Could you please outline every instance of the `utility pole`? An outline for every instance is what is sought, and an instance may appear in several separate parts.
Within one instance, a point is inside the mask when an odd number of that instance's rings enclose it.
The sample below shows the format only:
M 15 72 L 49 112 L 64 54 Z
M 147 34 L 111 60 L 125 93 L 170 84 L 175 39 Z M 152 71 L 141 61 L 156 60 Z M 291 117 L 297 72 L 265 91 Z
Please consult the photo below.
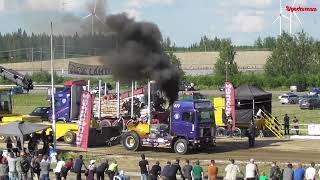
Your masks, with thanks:
M 53 137 L 54 145 L 54 149 L 56 149 L 56 123 L 55 110 L 55 106 L 54 91 L 54 87 L 53 68 L 53 37 L 52 23 L 51 21 L 50 28 L 51 32 L 50 34 L 50 38 L 51 54 L 51 85 L 51 95 L 52 111 L 52 122 Z
M 225 67 L 226 75 L 225 74 L 226 80 L 224 81 L 228 81 L 228 65 L 231 63 L 226 61 L 225 63 Z
M 34 71 L 34 66 L 33 62 L 34 60 L 33 47 L 31 49 L 31 57 L 32 65 L 31 63 L 32 67 L 32 74 Z
M 66 53 L 65 40 L 65 36 L 63 34 L 63 59 L 67 58 L 66 57 Z

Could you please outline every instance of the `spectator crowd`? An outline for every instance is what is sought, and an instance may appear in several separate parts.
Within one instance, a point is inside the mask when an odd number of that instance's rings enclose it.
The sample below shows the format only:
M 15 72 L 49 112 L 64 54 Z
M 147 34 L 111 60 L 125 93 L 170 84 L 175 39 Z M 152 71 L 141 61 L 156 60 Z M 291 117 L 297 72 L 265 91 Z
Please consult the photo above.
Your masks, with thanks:
M 178 158 L 173 162 L 167 161 L 163 168 L 157 160 L 154 165 L 150 165 L 144 154 L 142 154 L 141 159 L 137 164 L 140 170 L 141 180 L 174 180 L 178 179 L 191 180 L 218 180 L 216 179 L 233 180 L 239 179 L 242 177 L 247 180 L 314 180 L 320 177 L 320 170 L 317 171 L 313 161 L 306 169 L 300 162 L 294 168 L 291 163 L 287 163 L 286 168 L 282 169 L 274 162 L 271 165 L 269 173 L 260 173 L 259 168 L 254 159 L 250 159 L 243 172 L 240 169 L 239 165 L 236 164 L 234 159 L 230 159 L 230 162 L 221 171 L 213 159 L 204 169 L 200 164 L 200 160 L 195 160 L 192 164 L 187 158 L 182 165 Z M 118 171 L 118 165 L 116 160 L 109 161 L 105 159 L 97 165 L 96 160 L 92 160 L 86 165 L 81 154 L 75 161 L 71 158 L 67 159 L 61 158 L 53 164 L 49 156 L 36 153 L 32 154 L 23 152 L 16 152 L 0 151 L 0 180 L 28 180 L 32 179 L 41 180 L 48 180 L 54 175 L 56 180 L 62 180 L 73 179 L 80 180 L 84 179 L 89 180 L 103 180 L 107 178 L 111 180 L 128 180 L 131 178 L 125 175 L 123 170 Z

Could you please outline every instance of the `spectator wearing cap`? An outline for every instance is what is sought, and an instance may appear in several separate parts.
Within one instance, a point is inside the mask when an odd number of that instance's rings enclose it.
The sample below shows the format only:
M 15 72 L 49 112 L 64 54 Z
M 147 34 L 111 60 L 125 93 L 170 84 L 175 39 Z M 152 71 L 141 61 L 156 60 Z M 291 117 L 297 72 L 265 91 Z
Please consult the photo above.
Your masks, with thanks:
M 94 180 L 94 174 L 96 170 L 96 163 L 95 165 L 96 161 L 94 160 L 90 160 L 90 163 L 87 169 L 89 169 L 86 171 L 88 171 L 87 175 L 86 180 Z
M 258 167 L 255 163 L 254 159 L 250 159 L 249 163 L 246 166 L 246 172 L 245 176 L 246 180 L 256 180 L 257 177 L 259 177 L 259 172 Z
M 315 180 L 316 175 L 315 162 L 311 162 L 311 166 L 306 169 L 305 174 L 305 178 L 308 180 Z
M 234 159 L 230 159 L 230 164 L 227 165 L 225 169 L 226 175 L 224 179 L 227 180 L 236 180 L 237 178 L 237 174 L 240 173 L 240 169 L 239 169 L 238 165 L 235 164 L 235 160 Z
M 208 167 L 208 180 L 217 180 L 218 168 L 215 164 L 215 161 L 213 160 L 211 160 L 211 162 L 209 166 Z

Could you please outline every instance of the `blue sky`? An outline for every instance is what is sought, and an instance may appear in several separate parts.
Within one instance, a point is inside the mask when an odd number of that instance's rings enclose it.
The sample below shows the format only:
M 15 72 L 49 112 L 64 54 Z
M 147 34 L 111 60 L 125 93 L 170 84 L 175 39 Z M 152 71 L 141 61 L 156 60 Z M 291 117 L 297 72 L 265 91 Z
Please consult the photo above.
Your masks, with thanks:
M 279 22 L 272 24 L 279 14 L 279 0 L 108 0 L 106 6 L 108 14 L 123 12 L 127 12 L 129 16 L 139 21 L 151 21 L 158 25 L 164 36 L 168 36 L 179 46 L 187 46 L 199 40 L 201 36 L 205 35 L 212 37 L 231 38 L 235 45 L 250 45 L 258 37 L 275 36 L 279 34 Z M 88 14 L 86 4 L 95 0 L 0 0 L 0 29 L 2 33 L 13 31 L 20 27 L 28 31 L 39 32 L 48 31 L 50 19 L 56 19 L 67 14 L 82 17 Z M 295 7 L 314 7 L 318 8 L 318 12 L 296 12 L 302 22 L 302 28 L 293 14 L 292 18 L 292 28 L 293 32 L 301 31 L 302 29 L 315 38 L 320 39 L 320 2 L 319 0 L 296 0 Z M 57 31 L 68 31 L 69 33 L 78 29 L 77 25 L 61 26 L 57 25 Z M 282 29 L 289 32 L 289 20 L 283 19 Z M 282 0 L 283 9 L 286 5 L 291 6 L 295 0 Z M 287 11 L 283 10 L 283 14 L 288 17 L 291 15 Z M 79 17 L 78 21 L 82 21 Z

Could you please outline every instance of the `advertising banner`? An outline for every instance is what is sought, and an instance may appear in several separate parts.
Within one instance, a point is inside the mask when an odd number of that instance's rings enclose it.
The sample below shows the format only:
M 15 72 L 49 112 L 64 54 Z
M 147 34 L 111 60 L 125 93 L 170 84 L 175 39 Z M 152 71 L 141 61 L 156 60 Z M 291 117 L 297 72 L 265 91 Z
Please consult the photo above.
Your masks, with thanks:
M 92 101 L 92 97 L 90 93 L 86 91 L 85 90 L 82 94 L 81 103 L 80 108 L 79 121 L 78 120 L 79 126 L 76 141 L 77 147 L 79 147 L 86 150 L 88 146 L 88 141 L 90 125 L 91 117 Z
M 106 66 L 100 65 L 91 65 L 81 64 L 73 62 L 70 61 L 68 67 L 68 72 L 69 74 L 84 75 L 111 75 L 112 73 L 111 68 Z
M 232 128 L 234 131 L 235 127 L 235 119 L 236 121 L 235 112 L 235 90 L 231 82 L 227 81 L 225 83 L 225 109 L 226 117 L 231 116 L 232 118 Z

